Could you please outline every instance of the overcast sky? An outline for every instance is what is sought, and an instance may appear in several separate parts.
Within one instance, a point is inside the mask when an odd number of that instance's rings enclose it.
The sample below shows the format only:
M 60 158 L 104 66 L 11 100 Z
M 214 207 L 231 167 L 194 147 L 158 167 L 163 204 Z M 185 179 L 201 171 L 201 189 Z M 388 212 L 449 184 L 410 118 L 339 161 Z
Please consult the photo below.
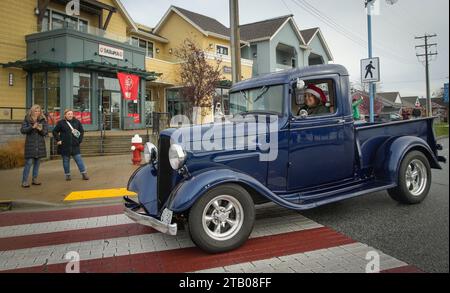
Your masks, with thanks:
M 413 37 L 427 33 L 439 35 L 432 41 L 438 43 L 437 50 L 439 54 L 431 63 L 432 91 L 442 88 L 444 82 L 448 82 L 449 72 L 449 0 L 400 0 L 393 6 L 386 4 L 385 0 L 379 0 L 379 14 L 373 18 L 374 56 L 381 57 L 381 74 L 382 82 L 381 87 L 383 91 L 400 91 L 403 96 L 414 95 L 425 96 L 425 72 L 424 65 L 417 60 L 415 46 L 422 43 Z M 335 62 L 346 66 L 350 72 L 352 81 L 358 81 L 360 77 L 360 59 L 367 58 L 367 23 L 363 0 L 240 0 L 240 20 L 241 24 L 262 20 L 288 14 L 294 14 L 297 23 L 301 29 L 319 26 L 322 30 L 334 56 Z M 121 0 L 135 21 L 149 26 L 154 27 L 170 6 L 174 5 L 212 17 L 229 27 L 228 0 Z

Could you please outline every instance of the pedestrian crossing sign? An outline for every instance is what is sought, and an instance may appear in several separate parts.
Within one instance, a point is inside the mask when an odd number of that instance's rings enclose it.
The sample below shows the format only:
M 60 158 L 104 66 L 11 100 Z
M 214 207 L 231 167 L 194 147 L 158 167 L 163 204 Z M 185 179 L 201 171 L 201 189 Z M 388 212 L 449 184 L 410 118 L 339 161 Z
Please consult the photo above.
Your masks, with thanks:
M 380 62 L 378 57 L 374 58 L 365 59 L 361 60 L 361 77 L 362 83 L 380 82 Z

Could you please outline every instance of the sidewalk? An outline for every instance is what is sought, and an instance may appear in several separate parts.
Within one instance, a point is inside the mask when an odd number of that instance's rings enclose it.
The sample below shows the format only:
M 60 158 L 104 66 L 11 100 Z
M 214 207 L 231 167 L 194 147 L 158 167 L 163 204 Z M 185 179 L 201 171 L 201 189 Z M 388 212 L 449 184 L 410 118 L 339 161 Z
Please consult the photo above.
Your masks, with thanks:
M 60 205 L 72 203 L 75 201 L 86 199 L 95 200 L 108 200 L 110 199 L 118 201 L 122 195 L 128 195 L 126 191 L 127 183 L 130 177 L 137 167 L 131 164 L 131 155 L 129 155 L 83 158 L 88 169 L 89 181 L 83 181 L 74 161 L 71 161 L 72 181 L 68 182 L 65 179 L 61 160 L 54 160 L 41 163 L 39 180 L 42 182 L 43 186 L 32 186 L 28 190 L 21 187 L 22 168 L 10 170 L 0 170 L 0 202 L 5 201 L 22 202 L 28 204 Z

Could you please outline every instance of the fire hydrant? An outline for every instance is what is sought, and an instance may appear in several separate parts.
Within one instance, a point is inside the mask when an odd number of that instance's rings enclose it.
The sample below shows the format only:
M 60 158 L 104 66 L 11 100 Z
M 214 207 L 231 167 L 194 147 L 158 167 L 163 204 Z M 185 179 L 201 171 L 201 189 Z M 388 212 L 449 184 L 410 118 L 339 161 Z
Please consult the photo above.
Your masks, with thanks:
M 131 141 L 132 143 L 131 150 L 133 153 L 132 161 L 133 165 L 139 166 L 142 160 L 141 154 L 144 150 L 144 146 L 142 144 L 143 140 L 142 139 L 139 135 L 136 134 L 132 139 Z

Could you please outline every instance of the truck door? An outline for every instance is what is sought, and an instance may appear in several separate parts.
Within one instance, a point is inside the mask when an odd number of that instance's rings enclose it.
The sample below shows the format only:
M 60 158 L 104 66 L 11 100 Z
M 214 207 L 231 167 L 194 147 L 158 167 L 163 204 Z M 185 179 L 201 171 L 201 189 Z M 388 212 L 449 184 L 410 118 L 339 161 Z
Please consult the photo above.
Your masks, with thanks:
M 349 102 L 347 97 L 343 96 L 340 87 L 339 76 L 327 78 L 305 80 L 307 86 L 313 84 L 314 94 L 320 89 L 328 100 L 321 104 L 327 109 L 324 113 L 299 117 L 300 110 L 307 108 L 304 99 L 306 90 L 293 90 L 291 111 L 292 115 L 290 122 L 289 139 L 288 190 L 292 192 L 328 184 L 336 183 L 353 177 L 354 171 L 354 157 L 353 120 L 349 112 L 348 107 L 342 104 Z

